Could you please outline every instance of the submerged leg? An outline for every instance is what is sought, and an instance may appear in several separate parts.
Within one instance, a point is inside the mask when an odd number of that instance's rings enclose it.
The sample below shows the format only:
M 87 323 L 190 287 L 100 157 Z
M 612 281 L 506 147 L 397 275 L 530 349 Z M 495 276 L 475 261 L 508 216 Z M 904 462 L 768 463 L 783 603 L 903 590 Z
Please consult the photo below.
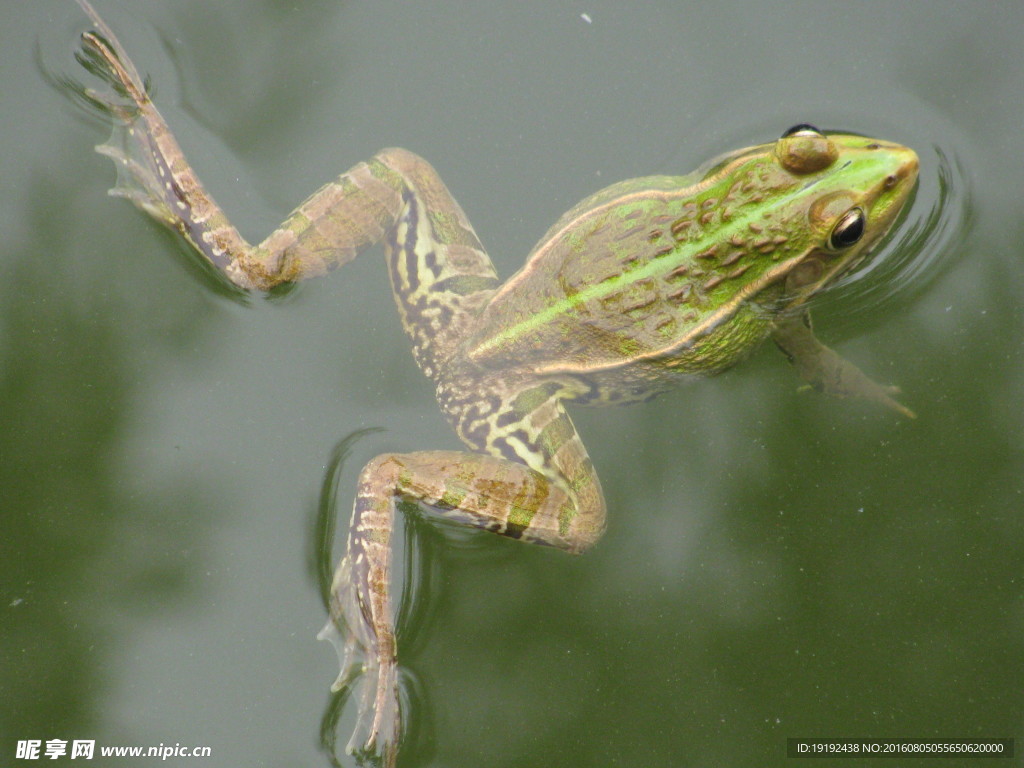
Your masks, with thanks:
M 856 366 L 822 344 L 813 334 L 809 315 L 805 312 L 799 315 L 785 318 L 779 322 L 773 332 L 773 339 L 777 345 L 796 367 L 801 377 L 816 390 L 837 397 L 859 397 L 875 401 L 909 418 L 916 418 L 915 414 L 892 397 L 900 391 L 898 387 L 879 385 L 868 377 Z
M 490 443 L 489 450 L 516 456 L 516 460 L 492 455 L 445 451 L 379 455 L 361 473 L 345 555 L 337 567 L 332 588 L 331 619 L 320 636 L 336 644 L 342 668 L 333 688 L 338 691 L 364 676 L 356 693 L 360 718 L 348 750 L 364 748 L 385 753 L 396 746 L 400 733 L 395 636 L 390 592 L 391 536 L 398 501 L 415 501 L 426 513 L 461 524 L 577 553 L 589 548 L 603 533 L 605 510 L 597 476 L 567 416 L 555 399 L 534 408 L 524 421 L 510 423 L 507 436 Z M 544 474 L 521 463 L 523 454 L 530 463 L 547 464 Z M 542 416 L 549 406 L 552 420 Z

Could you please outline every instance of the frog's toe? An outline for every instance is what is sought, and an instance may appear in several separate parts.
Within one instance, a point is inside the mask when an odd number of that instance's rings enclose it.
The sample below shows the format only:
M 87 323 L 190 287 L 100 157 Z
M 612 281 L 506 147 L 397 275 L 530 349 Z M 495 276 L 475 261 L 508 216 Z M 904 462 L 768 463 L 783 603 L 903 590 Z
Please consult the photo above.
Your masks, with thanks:
M 902 393 L 901 388 L 895 385 L 880 386 L 879 391 L 875 399 L 882 404 L 909 419 L 917 419 L 916 413 L 895 399 L 894 396 Z
M 318 640 L 327 641 L 334 647 L 339 659 L 339 674 L 331 686 L 331 691 L 335 693 L 349 686 L 362 669 L 363 665 L 360 652 L 354 637 L 348 633 L 342 633 L 333 619 L 329 619 L 325 626 L 317 635 Z
M 395 665 L 389 663 L 376 666 L 376 675 L 367 674 L 361 684 L 358 722 L 348 746 L 350 754 L 360 749 L 370 751 L 385 756 L 397 749 L 400 733 L 400 710 L 396 669 Z
M 388 631 L 383 634 L 369 622 L 360 607 L 364 602 L 359 599 L 357 586 L 362 583 L 349 566 L 351 558 L 344 558 L 339 565 L 332 585 L 331 616 L 317 637 L 332 643 L 338 655 L 340 670 L 330 689 L 336 694 L 350 696 L 356 707 L 356 723 L 346 748 L 347 752 L 376 764 L 375 759 L 385 766 L 393 766 L 401 736 L 400 693 L 394 651 L 394 638 Z
M 385 766 L 391 766 L 397 751 L 401 733 L 400 701 L 396 665 L 390 660 L 379 660 L 362 649 L 353 634 L 340 629 L 332 618 L 318 634 L 316 638 L 330 642 L 338 653 L 340 672 L 331 687 L 332 693 L 349 692 L 356 704 L 356 723 L 346 749 L 347 753 L 365 757 L 378 756 Z
M 916 414 L 897 400 L 896 396 L 902 394 L 902 390 L 899 386 L 879 384 L 864 376 L 856 379 L 850 383 L 848 395 L 863 398 L 880 404 L 898 413 L 907 418 L 916 419 Z

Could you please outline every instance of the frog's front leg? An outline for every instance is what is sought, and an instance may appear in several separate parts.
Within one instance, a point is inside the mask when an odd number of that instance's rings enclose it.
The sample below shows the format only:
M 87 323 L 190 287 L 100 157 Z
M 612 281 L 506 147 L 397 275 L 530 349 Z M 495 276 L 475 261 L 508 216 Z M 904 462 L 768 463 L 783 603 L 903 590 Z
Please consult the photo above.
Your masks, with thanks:
M 776 344 L 796 367 L 801 377 L 814 389 L 835 397 L 859 397 L 875 401 L 909 418 L 916 418 L 915 413 L 891 397 L 900 391 L 898 387 L 880 385 L 873 381 L 857 367 L 820 342 L 813 333 L 809 313 L 803 312 L 799 314 L 784 317 L 778 321 L 771 335 Z

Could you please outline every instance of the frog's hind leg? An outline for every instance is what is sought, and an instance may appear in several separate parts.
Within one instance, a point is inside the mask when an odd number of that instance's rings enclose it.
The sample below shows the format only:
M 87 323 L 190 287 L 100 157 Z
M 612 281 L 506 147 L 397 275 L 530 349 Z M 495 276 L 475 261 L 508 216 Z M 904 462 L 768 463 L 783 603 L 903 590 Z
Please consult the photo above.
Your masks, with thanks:
M 335 691 L 353 684 L 360 718 L 348 750 L 367 749 L 385 754 L 396 747 L 401 734 L 395 637 L 390 593 L 391 535 L 399 501 L 414 501 L 426 514 L 454 523 L 579 553 L 593 544 L 603 532 L 605 507 L 596 473 L 576 432 L 560 404 L 560 392 L 542 385 L 514 395 L 489 417 L 472 407 L 450 411 L 463 438 L 486 453 L 435 451 L 377 456 L 361 472 L 345 554 L 336 570 L 331 593 L 331 619 L 320 636 L 336 644 L 342 664 Z
M 110 116 L 114 123 L 114 133 L 109 141 L 96 147 L 97 151 L 113 160 L 118 170 L 118 183 L 109 193 L 128 199 L 154 219 L 179 232 L 204 256 L 221 269 L 228 271 L 234 261 L 256 262 L 256 254 L 230 223 L 215 202 L 204 190 L 166 123 L 151 100 L 148 86 L 112 31 L 86 0 L 76 0 L 90 18 L 94 29 L 83 33 L 78 58 L 83 66 L 109 86 L 105 92 L 83 87 L 78 94 L 82 100 Z M 253 263 L 251 270 L 261 275 L 267 271 L 264 265 Z M 234 280 L 244 287 L 252 287 L 250 279 Z
M 116 162 L 119 183 L 110 193 L 127 198 L 152 217 L 178 232 L 204 257 L 241 288 L 266 290 L 282 283 L 318 276 L 353 259 L 368 246 L 383 240 L 388 244 L 390 271 L 407 327 L 448 326 L 445 318 L 457 312 L 465 297 L 496 287 L 497 281 L 493 268 L 465 216 L 429 163 L 402 149 L 385 149 L 368 162 L 360 163 L 310 196 L 264 241 L 253 247 L 241 236 L 202 185 L 149 94 L 147 85 L 120 43 L 87 0 L 77 0 L 95 27 L 83 34 L 79 62 L 107 86 L 105 92 L 83 87 L 76 95 L 114 120 L 114 138 L 96 149 Z M 417 334 L 413 341 L 420 349 L 429 334 Z
M 426 375 L 436 381 L 443 372 L 451 368 L 464 340 L 471 332 L 473 322 L 499 284 L 497 273 L 461 207 L 449 192 L 433 167 L 420 157 L 404 149 L 392 148 L 381 151 L 370 163 L 370 173 L 400 192 L 400 204 L 394 224 L 384 235 L 388 271 L 397 307 L 417 362 Z

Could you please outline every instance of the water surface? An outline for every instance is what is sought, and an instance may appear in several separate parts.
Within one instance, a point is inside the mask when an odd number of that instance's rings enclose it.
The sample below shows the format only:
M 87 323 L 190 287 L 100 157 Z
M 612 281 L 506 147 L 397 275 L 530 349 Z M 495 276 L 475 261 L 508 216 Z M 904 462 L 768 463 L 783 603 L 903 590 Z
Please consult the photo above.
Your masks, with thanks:
M 314 188 L 384 146 L 406 146 L 433 162 L 506 276 L 559 214 L 594 189 L 633 175 L 686 172 L 721 151 L 770 140 L 797 121 L 870 134 L 914 146 L 925 161 L 911 222 L 930 251 L 900 263 L 900 254 L 815 307 L 819 335 L 878 379 L 898 383 L 920 418 L 911 423 L 867 404 L 834 402 L 806 393 L 776 350 L 767 348 L 731 373 L 632 408 L 574 412 L 608 496 L 611 526 L 600 545 L 581 559 L 480 534 L 454 546 L 421 531 L 433 578 L 400 634 L 405 661 L 418 683 L 417 736 L 401 766 L 655 766 L 784 765 L 787 736 L 1018 737 L 1024 700 L 1024 442 L 1022 431 L 1024 255 L 1020 203 L 1024 7 L 1019 4 L 657 3 L 638 9 L 615 2 L 486 4 L 97 0 L 97 6 L 156 85 L 157 100 L 207 186 L 249 238 L 259 240 Z M 208 765 L 327 765 L 317 733 L 337 664 L 330 648 L 313 640 L 324 619 L 310 562 L 316 501 L 333 445 L 358 428 L 383 428 L 357 441 L 339 482 L 345 510 L 360 466 L 381 451 L 458 447 L 410 356 L 395 314 L 379 252 L 276 300 L 242 302 L 217 292 L 168 237 L 124 203 L 105 197 L 114 170 L 90 148 L 107 137 L 47 86 L 34 61 L 71 73 L 71 47 L 85 20 L 72 3 L 17 3 L 3 24 L 3 185 L 0 302 L 0 757 L 9 763 L 18 739 L 84 738 L 107 744 L 209 744 Z

